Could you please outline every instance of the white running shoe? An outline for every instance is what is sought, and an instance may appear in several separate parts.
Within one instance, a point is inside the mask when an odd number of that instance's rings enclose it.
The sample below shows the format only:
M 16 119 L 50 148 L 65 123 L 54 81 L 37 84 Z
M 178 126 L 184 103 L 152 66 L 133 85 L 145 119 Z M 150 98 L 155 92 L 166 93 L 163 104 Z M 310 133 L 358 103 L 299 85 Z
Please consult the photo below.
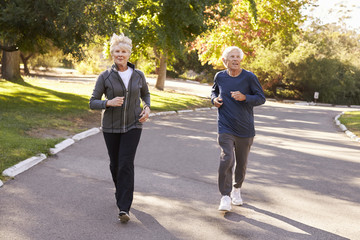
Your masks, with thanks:
M 123 223 L 127 223 L 130 219 L 130 217 L 128 213 L 124 211 L 120 211 L 119 215 L 118 216 L 118 217 L 122 224 Z
M 231 198 L 229 196 L 225 195 L 226 196 L 222 196 L 220 204 L 218 210 L 221 211 L 230 211 L 231 209 Z
M 231 193 L 232 203 L 233 205 L 237 205 L 238 206 L 243 205 L 243 201 L 241 197 L 241 192 L 240 188 L 233 188 L 233 189 Z

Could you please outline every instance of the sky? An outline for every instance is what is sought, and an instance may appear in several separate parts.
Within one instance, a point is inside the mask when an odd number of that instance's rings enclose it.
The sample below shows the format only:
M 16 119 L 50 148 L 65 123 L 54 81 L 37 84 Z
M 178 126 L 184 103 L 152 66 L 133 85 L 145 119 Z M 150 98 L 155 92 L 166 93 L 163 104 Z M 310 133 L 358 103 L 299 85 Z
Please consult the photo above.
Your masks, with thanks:
M 323 24 L 329 23 L 338 22 L 339 18 L 344 15 L 348 15 L 352 18 L 345 20 L 346 26 L 351 29 L 355 29 L 360 30 L 360 0 L 318 0 L 318 7 L 312 10 L 306 10 L 305 12 L 311 16 L 319 18 Z

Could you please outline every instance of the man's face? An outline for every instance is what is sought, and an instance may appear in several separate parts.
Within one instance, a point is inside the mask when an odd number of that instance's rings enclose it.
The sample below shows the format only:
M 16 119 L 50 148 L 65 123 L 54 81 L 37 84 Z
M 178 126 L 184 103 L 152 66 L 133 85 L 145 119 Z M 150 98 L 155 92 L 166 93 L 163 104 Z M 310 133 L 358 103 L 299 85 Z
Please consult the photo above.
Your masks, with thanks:
M 241 69 L 241 65 L 240 65 L 242 58 L 241 60 L 241 55 L 239 50 L 235 49 L 231 51 L 230 51 L 228 55 L 227 60 L 225 60 L 225 63 L 228 69 L 233 70 L 237 70 Z

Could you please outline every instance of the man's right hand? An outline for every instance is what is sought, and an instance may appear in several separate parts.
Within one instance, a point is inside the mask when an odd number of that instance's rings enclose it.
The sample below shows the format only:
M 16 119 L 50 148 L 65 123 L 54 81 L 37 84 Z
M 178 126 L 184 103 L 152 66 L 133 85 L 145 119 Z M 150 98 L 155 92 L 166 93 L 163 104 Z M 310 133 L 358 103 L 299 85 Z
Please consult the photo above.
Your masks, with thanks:
M 219 108 L 223 105 L 223 101 L 221 97 L 215 97 L 213 103 L 214 101 L 214 106 L 218 108 Z

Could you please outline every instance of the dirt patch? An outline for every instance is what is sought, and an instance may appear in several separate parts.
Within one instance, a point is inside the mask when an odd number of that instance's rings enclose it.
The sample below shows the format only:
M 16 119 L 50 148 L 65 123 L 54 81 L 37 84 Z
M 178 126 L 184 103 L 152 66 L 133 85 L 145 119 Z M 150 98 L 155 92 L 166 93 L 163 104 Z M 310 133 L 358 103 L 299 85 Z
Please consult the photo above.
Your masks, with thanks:
M 84 116 L 77 118 L 75 118 L 71 120 L 74 124 L 78 130 L 76 131 L 84 131 L 91 128 L 96 127 L 100 127 L 101 125 L 101 111 L 100 111 L 95 110 L 91 111 L 87 114 Z
M 57 129 L 38 128 L 34 129 L 30 129 L 32 130 L 26 132 L 26 134 L 32 137 L 39 138 L 65 138 L 70 137 L 70 132 L 65 130 Z
M 70 127 L 54 128 L 36 128 L 26 132 L 27 135 L 38 138 L 67 138 L 71 137 L 76 134 L 94 127 L 100 127 L 101 123 L 101 111 L 90 111 L 89 113 L 81 117 L 77 118 L 70 119 L 70 121 L 74 124 Z

